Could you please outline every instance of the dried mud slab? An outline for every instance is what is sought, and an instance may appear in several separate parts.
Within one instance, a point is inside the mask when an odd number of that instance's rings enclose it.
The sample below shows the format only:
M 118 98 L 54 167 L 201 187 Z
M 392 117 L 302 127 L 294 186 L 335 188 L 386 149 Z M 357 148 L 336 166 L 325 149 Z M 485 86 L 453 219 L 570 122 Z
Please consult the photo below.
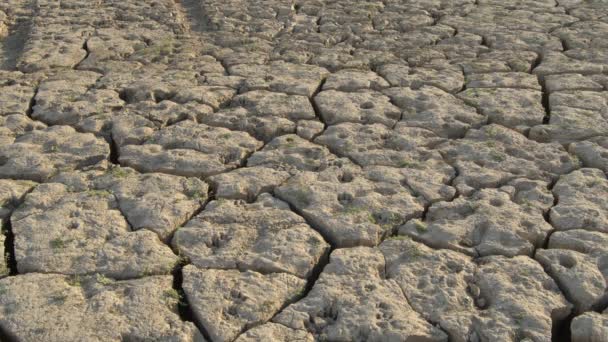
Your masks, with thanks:
M 273 341 L 282 342 L 294 341 L 301 342 L 313 342 L 314 340 L 313 335 L 306 331 L 293 329 L 280 324 L 269 322 L 251 329 L 240 335 L 234 342 L 253 342 L 268 339 Z
M 183 288 L 197 321 L 202 325 L 213 341 L 231 341 L 246 330 L 269 320 L 284 306 L 295 299 L 304 289 L 306 281 L 295 276 L 283 273 L 272 273 L 266 275 L 251 271 L 204 269 L 198 269 L 193 266 L 186 266 L 183 270 L 184 283 Z
M 578 167 L 579 162 L 565 151 L 561 145 L 554 143 L 539 143 L 531 141 L 521 134 L 509 129 L 498 125 L 492 124 L 477 130 L 469 130 L 464 139 L 447 142 L 437 147 L 447 162 L 454 166 L 458 171 L 458 175 L 455 179 L 453 184 L 457 187 L 460 193 L 465 194 L 471 193 L 474 189 L 487 188 L 497 188 L 516 178 L 527 178 L 533 180 L 540 180 L 548 184 L 562 174 L 568 173 Z
M 2 279 L 0 285 L 3 294 L 0 298 L 0 305 L 5 309 L 0 312 L 0 326 L 7 335 L 22 341 L 56 341 L 75 340 L 116 341 L 123 339 L 203 342 L 204 339 L 193 323 L 181 321 L 178 315 L 178 300 L 172 287 L 172 276 L 158 276 L 126 281 L 113 281 L 102 276 L 93 276 L 78 278 L 52 274 L 26 274 Z
M 587 140 L 573 143 L 569 145 L 569 152 L 575 154 L 580 159 L 584 166 L 601 169 L 606 173 L 608 173 L 608 137 L 597 137 Z
M 263 194 L 253 203 L 249 204 L 238 201 L 219 200 L 209 203 L 204 210 L 176 232 L 172 243 L 182 256 L 190 260 L 192 264 L 200 268 L 237 269 L 243 272 L 249 270 L 265 274 L 274 273 L 289 273 L 301 278 L 308 278 L 317 264 L 329 251 L 329 246 L 318 233 L 311 228 L 301 217 L 290 211 L 288 204 L 267 194 Z
M 329 264 L 325 268 L 309 293 L 301 300 L 288 306 L 272 320 L 293 329 L 308 331 L 320 340 L 378 341 L 385 340 L 404 340 L 447 341 L 447 336 L 443 331 L 424 320 L 422 316 L 412 309 L 396 281 L 385 278 L 385 264 L 383 255 L 378 250 L 365 247 L 338 249 L 332 253 Z
M 3 116 L 13 114 L 20 114 L 25 115 L 30 107 L 30 102 L 35 94 L 35 88 L 29 85 L 13 85 L 15 84 L 5 85 L 0 83 L 0 116 Z
M 331 74 L 327 78 L 322 88 L 323 91 L 330 90 L 334 90 L 348 92 L 352 92 L 365 89 L 380 90 L 384 88 L 388 88 L 390 86 L 388 82 L 377 74 L 371 71 L 363 71 L 352 69 L 344 69 Z
M 495 73 L 487 73 L 467 75 L 466 80 L 467 80 L 466 87 L 469 88 L 502 88 L 525 89 L 529 89 L 541 91 L 541 86 L 538 81 L 537 77 L 528 73 L 520 72 L 499 72 Z
M 0 182 L 0 219 L 3 225 L 9 218 L 11 213 L 22 203 L 24 196 L 34 188 L 37 184 L 37 183 L 30 181 L 3 179 Z
M 317 230 L 334 246 L 347 247 L 360 245 L 371 246 L 377 245 L 386 234 L 390 234 L 394 226 L 402 223 L 413 217 L 419 217 L 422 213 L 425 199 L 415 196 L 403 180 L 405 176 L 387 167 L 371 167 L 363 169 L 349 163 L 330 167 L 320 172 L 303 172 L 291 178 L 287 182 L 275 189 L 276 195 L 289 203 Z
M 550 275 L 557 281 L 567 298 L 574 304 L 577 311 L 582 312 L 599 308 L 608 298 L 606 291 L 608 287 L 606 279 L 608 279 L 608 272 L 605 268 L 606 257 L 608 253 L 608 234 L 577 229 L 565 231 L 558 231 L 551 235 L 547 249 L 538 249 L 535 257 L 545 268 Z
M 427 129 L 432 131 L 439 136 L 447 138 L 458 138 L 463 136 L 470 128 L 477 128 L 487 121 L 487 117 L 477 112 L 475 108 L 468 105 L 460 99 L 438 88 L 430 86 L 424 86 L 418 89 L 404 88 L 392 88 L 384 90 L 383 93 L 391 98 L 392 102 L 398 106 L 404 111 L 400 121 L 406 125 L 412 127 L 417 127 Z
M 452 66 L 444 68 L 427 68 L 419 67 L 410 69 L 407 65 L 395 64 L 390 63 L 379 67 L 378 72 L 383 77 L 394 87 L 410 87 L 414 89 L 420 88 L 426 86 L 436 87 L 450 93 L 458 92 L 464 86 L 464 77 L 461 69 L 457 66 Z
M 314 140 L 315 142 L 326 146 L 337 155 L 347 157 L 367 169 L 375 169 L 371 166 L 388 166 L 375 168 L 391 174 L 388 178 L 395 177 L 404 177 L 403 185 L 410 188 L 412 192 L 429 202 L 452 199 L 456 191 L 446 184 L 455 176 L 454 169 L 444 161 L 440 154 L 432 148 L 445 140 L 428 130 L 415 127 L 409 127 L 402 123 L 398 123 L 394 129 L 389 129 L 380 124 L 368 125 L 346 123 L 328 127 L 323 134 Z
M 319 111 L 319 115 L 326 124 L 331 125 L 347 122 L 368 124 L 379 123 L 391 127 L 401 118 L 401 110 L 390 102 L 389 98 L 381 93 L 373 91 L 343 92 L 332 90 L 322 92 L 315 96 L 314 102 Z
M 552 93 L 549 97 L 550 116 L 548 125 L 541 125 L 533 127 L 530 132 L 530 138 L 541 142 L 556 141 L 563 144 L 568 144 L 577 141 L 600 136 L 606 136 L 608 129 L 608 92 L 584 91 L 575 91 L 571 92 L 562 92 Z
M 40 185 L 27 195 L 23 203 L 11 216 L 11 225 L 15 240 L 15 259 L 20 273 L 39 272 L 47 273 L 78 274 L 101 273 L 111 278 L 120 279 L 132 278 L 150 274 L 169 274 L 178 259 L 167 246 L 162 243 L 156 234 L 147 230 L 131 231 L 129 224 L 121 213 L 115 196 L 107 190 L 70 191 L 69 187 L 60 183 L 46 183 Z
M 301 95 L 311 97 L 321 84 L 322 81 L 329 73 L 326 69 L 318 66 L 297 64 L 280 61 L 276 61 L 265 65 L 241 64 L 235 65 L 228 68 L 228 73 L 232 75 L 244 77 L 245 81 L 243 87 L 243 91 L 254 90 L 267 90 L 285 93 L 295 95 Z
M 608 181 L 605 174 L 601 170 L 595 169 L 581 169 L 566 175 L 561 176 L 553 188 L 553 192 L 558 201 L 557 205 L 552 208 L 550 212 L 550 223 L 558 230 L 562 230 L 581 229 L 608 233 L 608 203 L 604 200 L 608 191 Z
M 199 210 L 207 200 L 208 194 L 208 185 L 197 178 L 189 178 L 158 173 L 140 174 L 132 169 L 114 166 L 105 171 L 63 173 L 52 179 L 52 181 L 62 183 L 69 187 L 71 191 L 104 191 L 111 192 L 117 200 L 118 208 L 124 216 L 132 230 L 146 229 L 157 233 L 162 240 L 167 240 L 177 228 L 189 220 L 193 214 Z
M 423 221 L 413 220 L 399 228 L 399 234 L 409 236 L 434 248 L 448 248 L 472 256 L 503 255 L 507 256 L 524 255 L 532 256 L 536 248 L 543 246 L 547 236 L 554 228 L 544 220 L 542 207 L 547 208 L 553 204 L 553 198 L 542 182 L 516 180 L 514 186 L 510 185 L 497 189 L 483 189 L 467 197 L 460 197 L 450 202 L 439 202 L 430 206 Z
M 215 191 L 217 198 L 239 199 L 252 201 L 263 192 L 272 192 L 275 187 L 283 183 L 293 175 L 303 171 L 310 171 L 315 172 L 320 171 L 334 164 L 338 158 L 325 147 L 311 142 L 293 134 L 288 134 L 276 138 L 265 145 L 262 149 L 255 152 L 246 160 L 247 167 L 242 168 L 209 177 L 209 181 Z
M 266 91 L 252 91 L 234 97 L 231 103 L 231 107 L 201 118 L 201 122 L 209 125 L 223 127 L 233 130 L 244 131 L 261 140 L 268 141 L 277 136 L 289 133 L 296 133 L 299 120 L 316 120 L 315 112 L 309 100 L 306 96 L 284 94 Z
M 571 334 L 573 340 L 584 342 L 592 342 L 605 340 L 608 336 L 608 310 L 605 310 L 602 314 L 595 312 L 588 312 L 574 318 L 571 324 Z
M 6 116 L 0 116 L 0 146 L 8 145 L 14 142 L 15 139 L 29 132 L 36 130 L 41 130 L 48 127 L 42 122 L 32 120 L 28 116 L 20 114 L 11 114 Z
M 380 247 L 386 261 L 386 277 L 399 285 L 412 307 L 431 323 L 436 324 L 454 341 L 484 340 L 511 341 L 530 339 L 536 341 L 551 341 L 552 326 L 561 322 L 569 315 L 571 306 L 566 300 L 555 283 L 534 260 L 521 256 L 510 258 L 499 256 L 484 257 L 475 261 L 460 253 L 443 249 L 435 250 L 407 239 L 386 240 Z
M 213 127 L 202 124 L 197 124 L 191 121 L 183 121 L 154 133 L 141 145 L 127 145 L 121 148 L 120 152 L 119 161 L 122 165 L 128 166 L 142 172 L 159 172 L 185 176 L 205 177 L 223 172 L 238 167 L 249 154 L 262 146 L 261 142 L 253 138 L 246 133 L 231 131 L 225 128 Z
M 465 90 L 457 95 L 469 105 L 475 107 L 483 114 L 487 116 L 490 123 L 500 124 L 518 131 L 523 131 L 532 126 L 541 124 L 546 113 L 542 105 L 542 94 L 540 90 L 505 88 L 471 88 Z
M 104 140 L 100 139 L 89 133 L 79 133 L 69 126 L 54 126 L 44 129 L 30 131 L 16 138 L 12 144 L 0 146 L 0 177 L 31 180 L 41 182 L 46 180 L 61 170 L 65 171 L 79 169 L 94 165 L 107 159 L 110 154 L 110 147 Z

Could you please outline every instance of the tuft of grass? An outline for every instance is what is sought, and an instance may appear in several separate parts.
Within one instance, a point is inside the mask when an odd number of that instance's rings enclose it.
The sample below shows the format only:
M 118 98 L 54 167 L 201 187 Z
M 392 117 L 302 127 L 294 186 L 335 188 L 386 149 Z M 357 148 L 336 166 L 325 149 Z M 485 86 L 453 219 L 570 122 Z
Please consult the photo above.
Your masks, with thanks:
M 61 295 L 55 295 L 50 298 L 51 303 L 59 305 L 63 304 L 67 300 L 68 296 L 64 294 L 59 294 Z
M 352 206 L 349 205 L 344 207 L 342 212 L 347 215 L 353 215 L 367 211 L 366 210 L 366 209 L 361 207 L 353 206 Z
M 413 245 L 408 246 L 405 252 L 406 255 L 410 258 L 415 260 L 416 259 L 424 255 L 424 254 L 416 245 L 412 244 Z
M 106 275 L 100 274 L 99 273 L 95 275 L 97 283 L 98 283 L 105 286 L 110 285 L 114 283 L 114 280 L 105 276 Z
M 485 134 L 489 137 L 494 137 L 498 136 L 499 132 L 497 128 L 493 127 L 489 127 L 485 130 Z
M 411 239 L 407 236 L 399 235 L 395 235 L 397 236 L 391 236 L 386 239 L 389 240 L 398 240 L 396 241 L 405 240 L 409 240 Z
M 170 289 L 165 291 L 163 295 L 166 299 L 176 301 L 179 306 L 186 306 L 187 304 L 185 300 L 183 295 L 178 291 L 175 289 Z
M 273 305 L 272 301 L 263 301 L 265 302 L 261 303 L 260 308 L 262 312 L 266 312 L 273 311 Z
M 420 163 L 412 161 L 402 161 L 399 165 L 400 168 L 406 168 L 417 169 L 421 169 L 422 167 L 422 165 Z
M 126 170 L 120 167 L 116 166 L 109 168 L 108 171 L 113 177 L 120 178 L 124 178 L 128 176 L 130 174 Z
M 188 197 L 191 199 L 206 199 L 207 195 L 207 193 L 197 189 L 198 190 L 194 190 L 188 193 Z
M 71 286 L 74 287 L 80 287 L 82 284 L 80 275 L 73 275 L 68 278 L 66 282 Z
M 586 183 L 587 187 L 594 187 L 601 184 L 602 180 L 602 179 L 595 178 Z
M 414 226 L 418 232 L 426 232 L 428 228 L 426 223 L 423 222 L 419 220 L 414 220 L 413 225 L 414 223 Z
M 577 165 L 577 166 L 582 164 L 579 158 L 576 155 L 572 155 L 570 156 L 573 164 Z
M 491 159 L 497 162 L 501 162 L 507 159 L 506 158 L 502 153 L 496 151 L 492 151 L 490 154 Z
M 56 238 L 52 240 L 51 239 L 50 244 L 51 248 L 55 250 L 62 249 L 64 249 L 67 245 L 69 243 L 73 240 L 69 239 L 64 240 L 60 238 Z

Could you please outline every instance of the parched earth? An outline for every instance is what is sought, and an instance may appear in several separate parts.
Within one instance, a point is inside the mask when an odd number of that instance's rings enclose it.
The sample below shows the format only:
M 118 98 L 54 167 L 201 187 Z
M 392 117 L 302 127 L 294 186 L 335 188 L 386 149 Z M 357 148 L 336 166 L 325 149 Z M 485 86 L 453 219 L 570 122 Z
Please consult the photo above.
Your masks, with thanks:
M 608 341 L 608 1 L 596 0 L 2 0 L 0 6 L 0 250 L 6 257 L 0 267 L 0 341 L 320 341 L 493 342 Z

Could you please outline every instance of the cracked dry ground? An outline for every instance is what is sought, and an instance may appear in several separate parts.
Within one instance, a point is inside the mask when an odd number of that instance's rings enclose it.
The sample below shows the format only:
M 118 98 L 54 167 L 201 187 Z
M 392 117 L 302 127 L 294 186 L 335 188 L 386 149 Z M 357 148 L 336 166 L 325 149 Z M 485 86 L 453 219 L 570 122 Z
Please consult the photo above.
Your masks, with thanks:
M 600 0 L 5 0 L 0 5 L 0 251 L 7 257 L 0 266 L 0 341 L 418 341 L 491 342 L 608 341 L 608 3 Z

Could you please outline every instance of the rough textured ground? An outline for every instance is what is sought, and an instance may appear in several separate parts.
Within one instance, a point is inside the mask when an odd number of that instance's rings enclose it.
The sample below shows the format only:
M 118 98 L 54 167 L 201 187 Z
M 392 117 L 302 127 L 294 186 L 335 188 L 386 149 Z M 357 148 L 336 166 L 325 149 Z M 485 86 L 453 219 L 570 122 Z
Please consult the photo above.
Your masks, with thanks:
M 0 265 L 0 341 L 175 341 L 251 341 L 608 342 L 608 2 L 601 0 L 1 0 L 0 7 L 0 250 L 6 257 Z

